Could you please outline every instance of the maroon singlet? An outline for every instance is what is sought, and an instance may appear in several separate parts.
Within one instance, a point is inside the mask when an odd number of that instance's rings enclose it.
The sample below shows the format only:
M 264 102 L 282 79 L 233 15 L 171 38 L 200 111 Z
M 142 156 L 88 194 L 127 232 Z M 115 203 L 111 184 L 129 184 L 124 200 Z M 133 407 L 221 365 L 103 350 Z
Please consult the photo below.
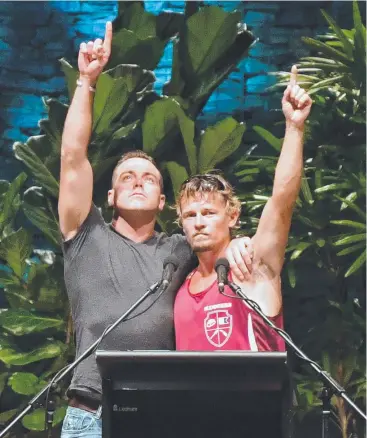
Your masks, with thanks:
M 227 350 L 274 351 L 285 351 L 285 343 L 275 331 L 264 322 L 260 316 L 241 300 L 237 298 L 228 286 L 225 286 L 224 293 L 232 297 L 227 297 L 219 293 L 216 281 L 205 290 L 196 294 L 191 294 L 189 289 L 191 279 L 195 271 L 193 271 L 186 279 L 177 294 L 174 307 L 174 319 L 176 339 L 176 350 L 202 351 Z M 283 318 L 281 312 L 276 317 L 270 318 L 278 328 L 283 328 Z

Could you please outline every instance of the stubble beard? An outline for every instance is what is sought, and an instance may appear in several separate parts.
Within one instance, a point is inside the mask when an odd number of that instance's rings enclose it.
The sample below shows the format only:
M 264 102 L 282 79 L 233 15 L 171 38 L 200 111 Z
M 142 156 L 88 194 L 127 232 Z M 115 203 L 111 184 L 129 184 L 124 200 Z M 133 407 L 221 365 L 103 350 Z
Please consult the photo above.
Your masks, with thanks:
M 194 243 L 192 246 L 192 248 L 193 252 L 198 253 L 200 253 L 210 251 L 213 249 L 213 245 L 208 243 Z

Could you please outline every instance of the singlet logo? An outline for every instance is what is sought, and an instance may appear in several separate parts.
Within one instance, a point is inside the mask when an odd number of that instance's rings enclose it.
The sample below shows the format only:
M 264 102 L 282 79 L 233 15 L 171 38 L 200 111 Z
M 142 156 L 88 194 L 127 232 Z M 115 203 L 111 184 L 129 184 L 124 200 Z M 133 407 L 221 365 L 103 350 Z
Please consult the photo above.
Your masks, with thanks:
M 231 335 L 233 326 L 233 318 L 229 311 L 223 309 L 219 309 L 208 312 L 206 317 L 204 321 L 204 326 L 205 332 L 207 339 L 213 346 L 218 347 L 222 347 L 229 339 Z

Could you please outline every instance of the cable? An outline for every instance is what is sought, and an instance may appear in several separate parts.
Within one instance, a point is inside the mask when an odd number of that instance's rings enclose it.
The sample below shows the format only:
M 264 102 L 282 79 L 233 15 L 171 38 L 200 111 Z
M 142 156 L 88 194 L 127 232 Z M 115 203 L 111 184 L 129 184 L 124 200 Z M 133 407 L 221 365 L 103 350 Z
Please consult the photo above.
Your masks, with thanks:
M 61 373 L 69 367 L 69 364 L 68 364 L 57 372 L 53 377 L 50 382 L 49 387 L 46 394 L 45 403 L 45 430 L 47 430 L 48 424 L 48 413 L 47 408 L 49 403 L 49 399 L 51 390 L 54 386 L 54 382 Z M 165 289 L 163 289 L 157 296 L 155 300 L 146 308 L 137 314 L 123 320 L 122 322 L 128 321 L 133 319 L 141 315 L 149 310 L 157 301 L 162 295 L 165 291 Z M 103 332 L 101 336 L 101 338 L 99 342 L 96 346 L 94 350 L 95 351 L 96 351 L 103 339 L 107 331 L 111 326 L 112 325 L 108 325 Z
M 219 292 L 223 295 L 230 298 L 234 299 L 238 299 L 243 301 L 247 303 L 251 303 L 253 307 L 254 307 L 262 314 L 264 313 L 263 312 L 261 308 L 258 304 L 258 303 L 254 301 L 249 298 L 243 299 L 245 298 L 233 295 L 230 295 L 226 294 L 223 292 Z M 264 317 L 264 320 L 266 323 L 268 325 L 275 331 L 279 334 L 281 333 L 288 340 L 292 343 L 294 343 L 294 342 L 287 332 L 275 326 L 275 324 L 271 325 L 268 322 Z M 308 358 L 301 356 L 296 350 L 295 355 L 306 362 L 315 366 L 319 368 L 319 365 L 314 361 Z

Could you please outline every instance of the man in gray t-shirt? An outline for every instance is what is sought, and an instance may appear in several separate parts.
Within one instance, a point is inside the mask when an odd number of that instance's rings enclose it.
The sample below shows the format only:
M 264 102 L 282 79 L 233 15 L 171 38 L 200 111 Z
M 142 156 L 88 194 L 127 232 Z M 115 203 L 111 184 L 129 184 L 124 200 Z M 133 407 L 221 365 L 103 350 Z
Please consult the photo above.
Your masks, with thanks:
M 171 254 L 175 254 L 181 263 L 168 289 L 156 303 L 145 312 L 133 319 L 123 323 L 107 336 L 100 346 L 106 349 L 135 350 L 148 349 L 174 349 L 173 320 L 173 303 L 175 293 L 188 272 L 193 268 L 193 259 L 185 238 L 180 235 L 169 236 L 155 231 L 156 216 L 163 209 L 165 201 L 163 190 L 162 176 L 151 157 L 140 151 L 127 153 L 119 161 L 113 173 L 112 186 L 108 193 L 108 203 L 114 210 L 113 224 L 106 224 L 96 206 L 92 204 L 93 188 L 93 173 L 87 154 L 92 128 L 92 114 L 94 87 L 110 56 L 112 36 L 112 24 L 107 22 L 105 39 L 81 44 L 78 60 L 79 80 L 66 119 L 62 137 L 59 204 L 59 217 L 65 263 L 65 281 L 70 302 L 76 337 L 76 353 L 77 357 L 99 338 L 107 326 L 112 323 L 146 292 L 150 286 L 161 278 L 164 259 Z M 101 381 L 94 356 L 90 356 L 76 368 L 68 393 L 70 404 L 63 425 L 61 438 L 100 438 L 102 433 L 99 407 L 101 399 Z M 249 238 L 234 239 L 226 255 L 233 269 L 240 277 L 248 273 L 247 268 L 251 263 L 246 247 Z M 147 308 L 155 297 L 151 297 L 134 315 Z

